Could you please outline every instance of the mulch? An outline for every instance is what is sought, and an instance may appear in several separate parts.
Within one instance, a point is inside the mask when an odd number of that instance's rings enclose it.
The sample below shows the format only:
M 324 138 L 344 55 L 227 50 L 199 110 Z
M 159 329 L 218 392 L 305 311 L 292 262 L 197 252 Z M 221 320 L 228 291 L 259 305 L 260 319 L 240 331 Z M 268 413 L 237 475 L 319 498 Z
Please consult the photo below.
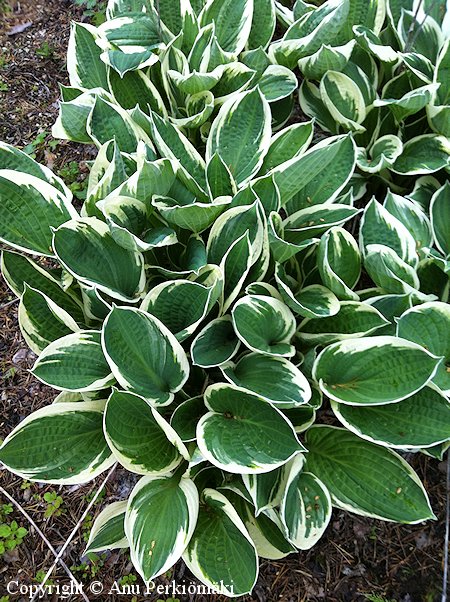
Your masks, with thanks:
M 445 464 L 419 454 L 411 454 L 407 459 L 422 479 L 429 494 L 437 520 L 413 526 L 405 526 L 359 517 L 335 509 L 328 532 L 312 550 L 296 554 L 277 562 L 262 561 L 259 579 L 252 596 L 241 598 L 246 602 L 323 602 L 361 602 L 374 599 L 401 602 L 433 602 L 441 599 L 446 495 Z M 1 14 L 5 1 L 0 1 L 0 139 L 21 147 L 28 145 L 40 134 L 40 141 L 34 150 L 37 159 L 57 170 L 72 160 L 82 164 L 93 157 L 90 147 L 64 142 L 52 146 L 50 131 L 57 112 L 58 83 L 67 83 L 65 56 L 71 19 L 83 20 L 83 10 L 66 0 L 11 1 L 11 11 Z M 5 437 L 16 424 L 31 412 L 51 402 L 56 393 L 36 380 L 28 372 L 36 358 L 23 341 L 17 322 L 17 303 L 2 281 L 0 287 L 0 438 Z M 64 545 L 105 476 L 87 485 L 66 487 L 27 483 L 5 471 L 0 471 L 0 484 L 31 517 L 57 551 Z M 137 478 L 118 467 L 107 483 L 105 490 L 65 551 L 64 560 L 78 579 L 88 584 L 95 579 L 105 583 L 105 589 L 125 575 L 135 573 L 127 551 L 115 551 L 100 556 L 92 563 L 83 556 L 89 524 L 105 503 L 126 498 Z M 41 538 L 15 508 L 10 516 L 30 531 L 22 544 L 0 560 L 0 597 L 6 594 L 6 583 L 17 578 L 22 583 L 37 583 L 40 574 L 45 574 L 53 561 L 53 555 Z M 156 582 L 161 583 L 191 583 L 189 572 L 180 561 L 174 568 Z M 46 518 L 47 503 L 43 494 L 55 491 L 63 500 L 58 512 Z M 132 600 L 132 595 L 113 594 L 96 596 L 88 593 L 89 600 Z M 178 596 L 181 601 L 193 600 L 197 602 L 226 600 L 221 596 Z M 69 580 L 59 565 L 51 576 L 55 583 L 68 584 Z M 137 595 L 136 600 L 156 600 L 159 596 L 145 597 Z M 53 600 L 63 599 L 56 594 L 44 599 Z M 82 597 L 76 595 L 67 599 L 78 602 Z M 19 595 L 10 600 L 29 599 Z M 0 495 L 1 504 L 8 502 Z

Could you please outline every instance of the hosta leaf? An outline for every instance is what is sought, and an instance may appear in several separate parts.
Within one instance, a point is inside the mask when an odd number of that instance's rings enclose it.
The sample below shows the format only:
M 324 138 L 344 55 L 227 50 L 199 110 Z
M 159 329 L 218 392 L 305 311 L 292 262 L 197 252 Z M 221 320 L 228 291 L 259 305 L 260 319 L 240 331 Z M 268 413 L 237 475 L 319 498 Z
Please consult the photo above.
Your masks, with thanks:
M 380 244 L 391 248 L 402 260 L 411 265 L 417 264 L 416 244 L 413 237 L 405 226 L 374 198 L 366 205 L 360 224 L 360 244 L 363 251 L 368 245 L 375 244 Z
M 375 284 L 389 293 L 398 294 L 410 293 L 421 286 L 415 269 L 401 259 L 391 248 L 384 245 L 373 244 L 367 246 L 367 252 L 364 260 L 364 264 L 367 272 Z
M 134 488 L 130 496 L 125 518 L 125 532 L 130 545 L 131 560 L 145 582 L 150 580 L 168 570 L 181 556 L 192 536 L 197 520 L 199 506 L 197 489 L 195 485 L 190 479 L 184 478 L 179 479 L 170 476 L 164 477 L 147 476 L 142 478 Z
M 85 318 L 81 301 L 71 292 L 63 290 L 62 285 L 52 274 L 29 258 L 12 251 L 2 250 L 1 265 L 2 274 L 6 282 L 16 296 L 20 297 L 24 292 L 26 284 L 44 294 L 73 317 L 77 323 L 82 324 L 85 322 Z
M 269 103 L 277 101 L 287 97 L 296 90 L 298 83 L 296 77 L 292 71 L 280 65 L 270 65 L 264 72 L 258 82 L 259 89 Z
M 294 291 L 291 287 L 293 283 L 289 279 L 282 264 L 278 264 L 275 269 L 275 276 L 278 287 L 284 302 L 297 314 L 309 318 L 332 316 L 339 311 L 339 302 L 336 296 L 327 288 L 320 285 L 311 285 Z
M 359 250 L 356 241 L 350 233 L 342 228 L 338 227 L 331 227 L 322 237 L 318 249 L 318 259 L 317 263 L 321 279 L 325 286 L 331 290 L 338 298 L 346 300 L 357 300 L 357 294 L 352 290 L 358 282 L 361 272 L 361 260 Z
M 106 66 L 100 58 L 101 49 L 96 42 L 100 37 L 96 28 L 86 23 L 78 23 L 72 22 L 67 54 L 67 68 L 71 86 L 83 88 L 87 89 L 98 88 L 108 89 L 107 72 Z
M 131 118 L 128 113 L 117 104 L 111 103 L 97 96 L 93 107 L 89 115 L 86 126 L 86 131 L 92 139 L 99 147 L 110 140 L 115 139 L 121 151 L 131 153 L 136 151 L 140 139 L 150 143 L 148 135 Z
M 345 136 L 330 138 L 314 146 L 302 155 L 274 168 L 275 180 L 280 190 L 281 197 L 288 213 L 293 213 L 301 208 L 332 201 L 345 186 L 352 174 L 356 163 L 356 148 L 351 137 Z
M 114 381 L 109 367 L 103 354 L 100 342 L 101 333 L 95 330 L 90 331 L 86 330 L 67 335 L 56 340 L 46 347 L 37 360 L 32 370 L 33 374 L 40 380 L 56 389 L 66 391 L 94 391 L 104 389 Z
M 311 397 L 311 388 L 306 378 L 293 363 L 282 357 L 274 357 L 253 353 L 244 356 L 235 364 L 231 363 L 221 367 L 224 375 L 228 381 L 248 390 L 280 407 L 294 407 L 308 402 Z
M 303 470 L 304 459 L 295 458 L 291 464 L 282 501 L 280 514 L 288 539 L 299 549 L 305 550 L 314 546 L 323 534 L 327 527 L 331 518 L 332 506 L 331 498 L 327 488 L 315 475 Z
M 206 185 L 205 170 L 206 166 L 204 160 L 198 152 L 185 136 L 172 124 L 153 112 L 152 117 L 152 130 L 154 142 L 162 156 L 179 162 L 185 171 L 184 177 L 186 181 L 193 180 L 200 189 L 200 192 L 206 190 Z
M 78 331 L 79 327 L 73 317 L 43 293 L 30 287 L 25 283 L 18 310 L 18 318 L 20 329 L 25 340 L 28 345 L 34 352 L 38 354 L 49 344 L 53 341 L 71 333 Z
M 203 396 L 198 396 L 186 400 L 176 408 L 172 415 L 170 423 L 183 442 L 195 441 L 197 423 L 207 411 L 203 401 Z
M 397 320 L 397 336 L 409 340 L 422 346 L 435 355 L 444 358 L 441 363 L 432 381 L 436 385 L 446 394 L 450 394 L 450 373 L 449 369 L 450 361 L 450 306 L 446 303 L 432 301 L 409 309 Z
M 83 218 L 66 222 L 54 232 L 53 245 L 56 255 L 63 266 L 76 278 L 86 285 L 96 286 L 100 290 L 116 299 L 124 301 L 137 301 L 143 290 L 144 282 L 143 258 L 140 253 L 125 249 L 116 243 L 109 230 L 108 226 L 96 218 Z
M 0 170 L 9 170 L 14 169 L 15 171 L 24 172 L 40 179 L 58 189 L 66 199 L 71 199 L 71 193 L 60 177 L 56 176 L 49 168 L 36 162 L 32 157 L 15 147 L 4 142 L 0 142 Z
M 329 491 L 334 505 L 354 513 L 384 520 L 412 524 L 434 518 L 426 492 L 413 469 L 395 452 L 363 440 L 346 430 L 322 425 L 311 428 L 307 435 L 308 452 L 306 468 L 322 481 Z
M 253 10 L 253 0 L 208 0 L 199 17 L 201 25 L 203 25 L 214 22 L 215 26 L 215 32 L 219 44 L 222 49 L 228 52 L 239 54 L 243 49 L 247 41 L 251 30 Z
M 424 135 L 413 138 L 404 144 L 403 151 L 391 168 L 395 173 L 403 175 L 416 175 L 432 173 L 449 166 L 450 146 L 447 137 L 430 134 L 424 134 Z
M 320 235 L 331 227 L 341 225 L 348 221 L 358 214 L 359 210 L 351 206 L 337 203 L 330 204 L 319 204 L 299 210 L 287 217 L 283 222 L 285 238 L 287 241 L 298 244 L 309 238 Z
M 107 550 L 120 549 L 129 547 L 128 541 L 125 535 L 124 526 L 124 521 L 127 504 L 127 501 L 121 501 L 108 504 L 96 518 L 92 526 L 86 548 L 84 554 Z
M 232 312 L 233 324 L 237 335 L 250 350 L 269 355 L 291 357 L 294 353 L 294 347 L 289 343 L 296 329 L 294 316 L 288 307 L 280 301 L 267 296 L 259 295 L 249 295 L 240 299 L 234 306 Z
M 446 255 L 450 255 L 450 185 L 448 180 L 440 189 L 436 191 L 431 200 L 430 209 L 431 221 L 434 239 L 439 250 Z
M 130 71 L 121 76 L 114 70 L 110 69 L 108 75 L 109 88 L 115 99 L 125 109 L 133 109 L 138 105 L 143 112 L 148 114 L 150 109 L 166 117 L 167 113 L 163 100 L 158 90 L 149 77 L 147 77 L 142 70 Z
M 268 236 L 271 254 L 276 262 L 283 263 L 287 261 L 301 251 L 320 241 L 316 238 L 307 239 L 298 244 L 291 243 L 284 240 L 284 230 L 281 216 L 275 212 L 271 212 L 268 221 Z
M 252 266 L 257 260 L 261 254 L 263 244 L 264 228 L 259 203 L 256 201 L 250 205 L 237 206 L 229 209 L 218 218 L 211 229 L 208 239 L 207 248 L 209 262 L 219 265 L 233 244 L 235 242 L 248 232 L 248 237 L 252 248 L 251 261 Z
M 432 234 L 430 221 L 425 213 L 417 203 L 407 198 L 400 196 L 389 191 L 384 202 L 384 207 L 406 227 L 415 240 L 416 246 L 416 251 L 432 246 Z
M 375 100 L 373 104 L 376 107 L 382 107 L 387 106 L 392 112 L 395 118 L 398 123 L 405 120 L 409 116 L 417 113 L 428 105 L 436 91 L 438 87 L 434 84 L 429 84 L 405 93 L 400 96 L 401 92 L 398 94 L 400 98 L 389 98 L 389 92 L 386 92 L 386 97 L 383 91 L 383 99 Z
M 217 366 L 230 360 L 236 353 L 240 344 L 233 327 L 232 321 L 230 316 L 227 315 L 211 321 L 201 330 L 191 345 L 191 355 L 193 364 L 206 368 Z
M 312 121 L 310 122 L 293 124 L 283 129 L 272 137 L 267 153 L 264 158 L 259 174 L 262 175 L 267 174 L 269 171 L 285 162 L 301 155 L 306 151 L 312 139 L 314 130 Z
M 355 44 L 354 40 L 350 42 L 342 46 L 333 47 L 325 44 L 316 52 L 310 56 L 306 56 L 298 61 L 298 65 L 301 72 L 305 78 L 312 79 L 320 81 L 327 71 L 332 70 L 334 73 L 340 71 L 347 63 Z
M 30 414 L 7 436 L 0 448 L 0 461 L 12 472 L 27 480 L 60 484 L 75 484 L 88 482 L 115 463 L 102 433 L 103 406 L 95 402 L 75 402 L 73 403 L 60 403 L 47 406 Z
M 236 95 L 222 105 L 218 115 L 214 121 L 208 138 L 206 155 L 208 160 L 217 152 L 227 166 L 235 181 L 240 184 L 252 177 L 260 169 L 271 135 L 271 116 L 269 106 L 267 101 L 259 89 L 255 88 L 251 91 Z
M 29 174 L 8 169 L 1 169 L 0 174 L 0 241 L 1 241 L 23 251 L 46 256 L 53 256 L 51 227 L 56 228 L 68 220 L 76 217 L 77 213 L 70 203 L 72 197 L 66 197 L 58 189 L 39 178 Z
M 276 24 L 276 16 L 275 3 L 271 0 L 256 0 L 254 2 L 252 24 L 247 43 L 250 49 L 257 49 L 261 47 L 266 48 L 271 40 L 275 30 Z
M 398 402 L 415 393 L 425 386 L 434 376 L 441 359 L 428 352 L 425 348 L 406 340 L 390 336 L 375 336 L 366 338 L 350 339 L 332 344 L 323 350 L 314 363 L 313 378 L 318 382 L 321 389 L 331 399 L 352 405 L 374 405 Z
M 87 91 L 68 101 L 63 100 L 59 104 L 59 114 L 52 128 L 52 133 L 53 137 L 83 143 L 91 143 L 92 139 L 90 135 L 87 131 L 87 124 L 89 116 L 96 101 L 97 96 L 103 96 L 103 92 L 99 91 L 98 95 L 91 91 Z
M 356 132 L 365 131 L 361 125 L 366 116 L 366 110 L 364 98 L 361 91 L 355 82 L 349 77 L 343 73 L 335 71 L 327 71 L 320 83 L 320 92 L 322 100 L 333 118 L 342 126 L 347 130 Z
M 257 474 L 248 474 L 242 475 L 243 482 L 247 490 L 251 497 L 254 506 L 255 516 L 259 516 L 264 510 L 269 510 L 279 505 L 281 500 L 285 484 L 286 465 L 267 473 Z M 303 457 L 300 453 L 293 461 L 294 462 Z
M 195 202 L 187 204 L 180 204 L 173 198 L 156 196 L 152 202 L 154 206 L 162 216 L 169 224 L 198 233 L 203 231 L 213 224 L 217 219 L 227 208 L 231 201 L 231 197 L 220 197 L 209 203 L 203 203 Z
M 244 524 L 234 508 L 224 495 L 212 489 L 207 488 L 203 492 L 203 503 L 200 507 L 197 525 L 189 544 L 183 555 L 183 559 L 190 571 L 204 583 L 213 588 L 218 592 L 231 597 L 240 596 L 252 591 L 258 575 L 258 558 L 254 543 L 251 539 Z M 210 554 L 212 549 L 216 550 L 214 554 Z
M 362 171 L 373 174 L 379 172 L 387 167 L 390 167 L 401 154 L 403 149 L 402 141 L 397 136 L 389 134 L 378 139 L 369 151 L 370 159 L 367 155 L 367 152 L 363 149 L 358 156 L 357 161 L 357 165 Z
M 224 314 L 240 293 L 244 282 L 251 268 L 252 253 L 252 249 L 249 238 L 249 233 L 247 232 L 236 241 L 232 245 L 222 260 L 220 266 L 223 272 L 224 276 L 223 303 L 221 312 Z
M 233 196 L 235 192 L 235 183 L 228 168 L 219 155 L 216 152 L 208 161 L 206 174 L 207 178 L 208 190 L 212 199 L 228 195 Z
M 205 404 L 210 411 L 199 421 L 197 428 L 197 442 L 202 455 L 214 465 L 232 473 L 242 474 L 263 473 L 268 472 L 284 464 L 297 453 L 305 450 L 296 437 L 293 427 L 279 410 L 259 397 L 239 387 L 218 383 L 208 387 L 205 393 Z
M 189 365 L 185 353 L 173 334 L 167 329 L 161 321 L 142 310 L 114 307 L 104 323 L 103 328 L 102 343 L 105 354 L 114 375 L 122 387 L 141 396 L 157 405 L 166 405 L 171 403 L 175 393 L 181 389 L 189 376 Z
M 159 413 L 142 398 L 132 393 L 120 391 L 114 389 L 105 406 L 104 425 L 104 431 L 105 437 L 112 452 L 119 462 L 129 471 L 140 474 L 150 474 L 155 475 L 167 473 L 177 467 L 182 460 L 181 451 L 188 460 L 189 455 L 177 434 Z
M 398 403 L 374 407 L 362 407 L 350 406 L 332 401 L 332 408 L 337 417 L 343 425 L 358 436 L 378 444 L 399 449 L 426 448 L 450 439 L 450 404 L 446 398 L 433 389 L 427 386 L 420 391 Z
M 298 338 L 303 342 L 311 346 L 327 344 L 342 340 L 370 335 L 389 323 L 377 309 L 365 303 L 361 303 L 353 301 L 341 301 L 339 312 L 333 316 L 308 319 L 303 320 L 300 324 L 297 334 Z
M 170 332 L 174 334 L 179 341 L 183 341 L 191 335 L 209 311 L 212 289 L 197 283 L 186 280 L 177 280 L 164 282 L 152 288 L 141 304 L 141 309 L 153 315 L 165 325 Z
M 299 103 L 302 110 L 308 117 L 315 119 L 318 124 L 324 131 L 336 134 L 338 133 L 338 126 L 323 102 L 320 95 L 319 87 L 311 81 L 304 79 L 301 84 L 299 90 Z

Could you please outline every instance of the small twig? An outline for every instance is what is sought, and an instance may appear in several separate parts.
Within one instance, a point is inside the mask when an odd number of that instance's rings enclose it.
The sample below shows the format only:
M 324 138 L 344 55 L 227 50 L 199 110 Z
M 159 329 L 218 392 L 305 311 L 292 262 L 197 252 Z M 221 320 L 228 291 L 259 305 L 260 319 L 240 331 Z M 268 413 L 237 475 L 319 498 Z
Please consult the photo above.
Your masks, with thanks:
M 19 298 L 16 298 L 0 306 L 0 311 L 8 307 L 18 301 L 19 301 Z
M 58 554 L 50 542 L 34 521 L 26 511 L 22 507 L 4 488 L 0 486 L 0 493 L 12 503 L 18 509 L 31 525 L 42 539 L 56 558 Z M 68 567 L 61 558 L 59 561 L 61 565 L 71 580 L 77 586 L 80 585 Z M 88 597 L 81 591 L 81 595 L 86 602 L 90 602 Z
M 449 556 L 449 549 L 450 527 L 450 452 L 447 457 L 447 471 L 446 494 L 446 525 L 444 543 L 444 559 L 443 580 L 442 595 L 441 602 L 447 602 L 447 591 Z
M 42 587 L 46 583 L 58 562 L 62 562 L 62 557 L 65 551 L 72 540 L 88 514 L 109 479 L 113 473 L 118 463 L 115 463 L 111 468 L 98 489 L 95 495 L 80 518 L 66 541 L 56 556 L 51 567 L 50 567 L 41 583 Z M 39 592 L 36 592 L 30 602 L 34 602 Z

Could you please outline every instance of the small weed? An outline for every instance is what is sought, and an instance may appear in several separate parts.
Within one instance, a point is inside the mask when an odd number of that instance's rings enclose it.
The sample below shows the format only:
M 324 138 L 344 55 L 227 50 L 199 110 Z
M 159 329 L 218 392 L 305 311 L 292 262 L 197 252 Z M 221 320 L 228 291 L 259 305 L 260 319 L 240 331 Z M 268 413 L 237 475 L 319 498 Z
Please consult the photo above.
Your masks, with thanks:
M 0 602 L 9 602 L 10 598 L 11 597 L 7 595 L 5 596 L 1 596 L 0 598 Z
M 26 528 L 20 526 L 15 520 L 10 521 L 6 518 L 13 512 L 12 504 L 3 504 L 0 509 L 0 554 L 3 554 L 7 551 L 12 551 L 21 544 L 28 532 Z
M 87 556 L 89 561 L 83 563 L 79 565 L 74 565 L 69 568 L 74 574 L 78 574 L 84 578 L 92 578 L 96 576 L 104 565 L 106 558 L 106 554 L 99 555 L 94 553 L 88 553 Z
M 63 498 L 54 491 L 50 492 L 46 492 L 43 497 L 46 503 L 47 501 L 47 506 L 44 513 L 44 517 L 47 518 L 54 516 L 55 517 L 60 516 L 65 510 L 61 507 L 63 503 Z
M 46 573 L 44 570 L 39 570 L 36 574 L 36 576 L 32 580 L 38 583 L 43 583 L 44 579 L 45 579 Z M 54 580 L 53 580 L 49 578 L 45 581 L 47 585 L 54 585 Z
M 72 161 L 67 164 L 61 167 L 58 172 L 58 175 L 62 178 L 73 194 L 74 196 L 80 200 L 84 200 L 86 198 L 87 190 L 87 179 L 80 180 L 80 171 L 78 162 Z
M 30 481 L 24 480 L 23 481 L 20 487 L 22 491 L 23 490 L 27 490 L 31 488 L 32 484 Z
M 389 599 L 379 595 L 375 594 L 366 594 L 366 601 L 369 602 L 398 602 L 394 599 Z
M 131 585 L 136 582 L 137 578 L 137 576 L 133 574 L 128 574 L 123 576 L 119 579 L 118 584 L 121 586 Z
M 36 54 L 42 58 L 52 60 L 55 58 L 56 48 L 52 46 L 46 41 L 44 41 L 39 48 L 36 49 Z
M 102 24 L 106 19 L 106 0 L 74 0 L 74 4 L 78 6 L 85 7 L 83 14 L 83 16 L 90 19 L 94 25 L 98 26 Z
M 9 85 L 0 78 L 0 92 L 5 92 L 9 90 Z

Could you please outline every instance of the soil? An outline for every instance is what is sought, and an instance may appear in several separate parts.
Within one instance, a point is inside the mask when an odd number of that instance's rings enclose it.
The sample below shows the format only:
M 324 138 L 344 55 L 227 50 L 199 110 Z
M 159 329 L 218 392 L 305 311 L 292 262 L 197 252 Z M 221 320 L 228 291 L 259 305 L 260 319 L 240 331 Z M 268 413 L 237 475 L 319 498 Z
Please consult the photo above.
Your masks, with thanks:
M 241 598 L 246 602 L 320 602 L 361 602 L 365 601 L 432 602 L 441 599 L 446 496 L 446 464 L 419 454 L 411 454 L 407 459 L 422 479 L 429 494 L 437 520 L 413 526 L 403 526 L 355 516 L 336 509 L 326 534 L 312 550 L 295 554 L 279 562 L 261 561 L 259 579 L 252 596 Z M 5 13 L 5 0 L 0 0 L 0 139 L 21 147 L 31 144 L 36 158 L 57 171 L 74 160 L 81 167 L 75 178 L 82 180 L 86 175 L 86 162 L 94 156 L 91 147 L 62 142 L 53 145 L 50 131 L 57 112 L 58 83 L 67 83 L 65 56 L 71 19 L 84 20 L 83 10 L 66 0 L 12 1 Z M 56 393 L 32 377 L 28 371 L 35 358 L 23 340 L 17 322 L 17 302 L 2 281 L 0 290 L 0 439 L 5 437 L 16 424 L 31 412 L 51 402 Z M 88 504 L 104 479 L 104 475 L 85 486 L 62 487 L 27 483 L 5 471 L 0 471 L 0 484 L 29 515 L 57 552 L 75 528 Z M 90 560 L 83 556 L 89 524 L 106 503 L 125 498 L 135 483 L 133 476 L 117 467 L 87 518 L 78 528 L 62 557 L 77 579 L 88 585 L 94 580 L 103 582 L 106 593 L 111 585 L 126 575 L 135 575 L 128 552 L 114 551 Z M 13 580 L 26 584 L 36 584 L 53 563 L 53 554 L 43 540 L 16 507 L 7 519 L 13 519 L 29 530 L 23 542 L 14 550 L 0 557 L 0 601 L 5 602 L 7 583 Z M 156 582 L 169 584 L 174 579 L 178 585 L 193 583 L 189 572 L 180 561 L 175 568 Z M 132 600 L 132 595 L 115 593 L 95 595 L 86 590 L 89 600 Z M 46 516 L 50 502 L 44 500 L 44 494 L 53 492 L 62 498 L 61 504 L 51 516 Z M 174 595 L 181 601 L 223 601 L 224 596 Z M 68 584 L 69 579 L 59 564 L 52 576 L 53 583 Z M 80 601 L 82 597 L 78 594 L 64 598 L 56 593 L 40 599 Z M 155 600 L 169 596 L 143 597 L 137 594 L 135 600 Z M 29 595 L 11 595 L 10 600 L 27 600 Z M 10 502 L 0 491 L 0 504 Z

